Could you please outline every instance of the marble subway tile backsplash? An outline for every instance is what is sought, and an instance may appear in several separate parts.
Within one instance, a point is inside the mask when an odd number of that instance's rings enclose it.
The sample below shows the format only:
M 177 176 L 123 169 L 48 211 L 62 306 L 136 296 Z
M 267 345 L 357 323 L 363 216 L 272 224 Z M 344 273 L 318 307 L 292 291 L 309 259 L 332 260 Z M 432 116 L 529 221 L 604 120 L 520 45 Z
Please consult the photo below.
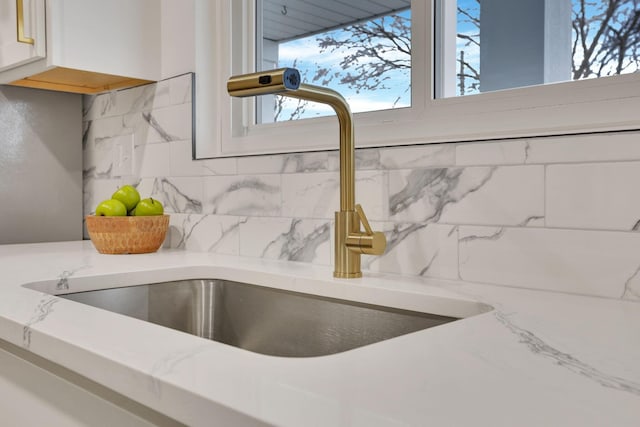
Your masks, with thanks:
M 381 223 L 373 222 L 371 226 L 386 233 L 387 241 L 387 249 L 384 256 L 378 257 L 364 257 L 362 264 L 364 268 L 375 271 L 417 276 L 426 276 L 450 279 L 458 279 L 458 226 L 434 223 L 395 223 L 391 222 Z
M 640 162 L 616 162 L 609 163 L 559 164 L 548 166 L 546 188 L 548 212 L 547 225 L 551 227 L 637 231 L 640 227 L 640 190 L 637 185 L 640 181 Z
M 505 227 L 460 226 L 458 236 L 460 277 L 465 280 L 558 291 L 616 298 L 633 296 L 634 291 L 629 282 L 638 274 L 638 255 L 640 251 L 640 234 L 599 231 Z
M 204 213 L 223 215 L 266 216 L 281 217 L 282 205 L 282 177 L 276 173 L 271 175 L 241 175 L 204 177 Z
M 389 171 L 389 218 L 398 221 L 409 221 L 414 222 L 427 221 L 456 224 L 487 224 L 514 225 L 525 224 L 531 218 L 544 216 L 544 166 L 494 167 L 441 168 L 417 169 Z
M 507 141 L 415 145 L 356 150 L 356 194 L 374 227 L 385 232 L 389 244 L 385 255 L 378 257 L 363 257 L 363 268 L 369 271 L 471 281 L 640 301 L 640 192 L 634 189 L 640 178 L 640 132 L 622 132 L 596 135 L 530 138 Z M 199 160 L 191 160 L 192 128 L 191 75 L 182 75 L 156 84 L 84 98 L 84 212 L 89 213 L 121 184 L 132 184 L 163 203 L 172 220 L 167 246 L 190 250 L 329 265 L 333 262 L 333 216 L 338 207 L 338 155 L 335 151 Z M 130 171 L 119 164 L 120 147 L 133 138 L 133 157 Z

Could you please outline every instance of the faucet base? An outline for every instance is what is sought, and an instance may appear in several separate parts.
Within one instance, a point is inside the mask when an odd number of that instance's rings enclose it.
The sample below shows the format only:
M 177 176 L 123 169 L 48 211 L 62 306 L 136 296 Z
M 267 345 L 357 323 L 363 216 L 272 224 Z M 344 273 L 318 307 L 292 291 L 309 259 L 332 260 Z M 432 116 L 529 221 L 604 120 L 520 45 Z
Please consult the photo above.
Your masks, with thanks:
M 356 211 L 339 211 L 335 213 L 335 266 L 333 276 L 337 278 L 357 278 L 362 277 L 361 266 L 361 253 L 356 252 L 347 246 L 347 237 L 351 234 L 360 231 L 360 222 L 359 217 Z
M 362 272 L 352 273 L 341 273 L 337 271 L 334 271 L 333 276 L 335 278 L 343 278 L 348 279 L 355 278 L 359 278 L 363 277 Z

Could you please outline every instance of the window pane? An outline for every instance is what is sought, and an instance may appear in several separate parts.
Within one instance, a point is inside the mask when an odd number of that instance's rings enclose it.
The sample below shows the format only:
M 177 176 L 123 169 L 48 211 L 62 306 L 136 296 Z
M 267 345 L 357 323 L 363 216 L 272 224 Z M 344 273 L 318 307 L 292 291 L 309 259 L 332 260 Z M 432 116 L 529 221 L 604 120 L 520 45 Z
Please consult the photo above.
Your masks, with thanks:
M 640 0 L 630 0 L 458 0 L 456 7 L 456 49 L 455 58 L 446 52 L 440 55 L 441 60 L 455 64 L 455 75 L 440 76 L 439 86 L 449 88 L 441 90 L 444 96 L 457 96 L 548 83 L 601 77 L 640 71 Z M 442 22 L 439 37 L 453 37 L 454 32 L 446 28 L 447 22 Z M 441 7 L 452 7 L 453 2 L 444 0 Z
M 341 93 L 349 103 L 352 112 L 376 111 L 411 106 L 411 21 L 410 0 L 375 1 L 361 0 L 346 2 L 332 0 L 292 1 L 262 0 L 262 32 L 258 31 L 258 62 L 263 70 L 284 67 L 293 67 L 299 70 L 305 83 L 329 87 Z M 264 123 L 325 116 L 333 114 L 331 107 L 302 100 L 275 96 L 263 96 L 258 99 L 257 122 Z

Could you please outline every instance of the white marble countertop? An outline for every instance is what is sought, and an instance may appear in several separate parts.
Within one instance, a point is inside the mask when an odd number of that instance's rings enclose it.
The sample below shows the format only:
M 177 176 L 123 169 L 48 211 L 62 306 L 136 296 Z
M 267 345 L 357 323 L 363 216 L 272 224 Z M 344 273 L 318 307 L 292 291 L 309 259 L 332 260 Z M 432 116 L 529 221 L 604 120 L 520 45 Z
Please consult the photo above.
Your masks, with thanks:
M 0 246 L 0 338 L 56 363 L 188 425 L 209 426 L 215 418 L 221 425 L 344 426 L 640 426 L 640 304 L 633 302 L 449 281 L 368 274 L 361 280 L 333 280 L 329 268 L 164 249 L 155 254 L 120 256 L 98 254 L 90 242 L 62 243 Z M 195 277 L 218 277 L 409 309 L 457 310 L 455 300 L 478 301 L 495 309 L 451 323 L 338 354 L 307 358 L 286 358 L 261 355 L 53 296 L 49 293 L 76 291 Z

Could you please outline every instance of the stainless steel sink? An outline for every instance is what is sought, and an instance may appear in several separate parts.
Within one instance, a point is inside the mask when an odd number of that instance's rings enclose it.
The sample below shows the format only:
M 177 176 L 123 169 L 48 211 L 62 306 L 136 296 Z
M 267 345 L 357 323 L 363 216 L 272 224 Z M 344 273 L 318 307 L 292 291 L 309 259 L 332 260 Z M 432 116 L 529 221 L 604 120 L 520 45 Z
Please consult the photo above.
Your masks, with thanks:
M 229 280 L 188 280 L 66 294 L 59 297 L 83 303 L 259 353 L 276 356 L 303 357 L 327 355 L 341 352 L 457 320 L 455 318 L 333 299 L 230 281 Z

